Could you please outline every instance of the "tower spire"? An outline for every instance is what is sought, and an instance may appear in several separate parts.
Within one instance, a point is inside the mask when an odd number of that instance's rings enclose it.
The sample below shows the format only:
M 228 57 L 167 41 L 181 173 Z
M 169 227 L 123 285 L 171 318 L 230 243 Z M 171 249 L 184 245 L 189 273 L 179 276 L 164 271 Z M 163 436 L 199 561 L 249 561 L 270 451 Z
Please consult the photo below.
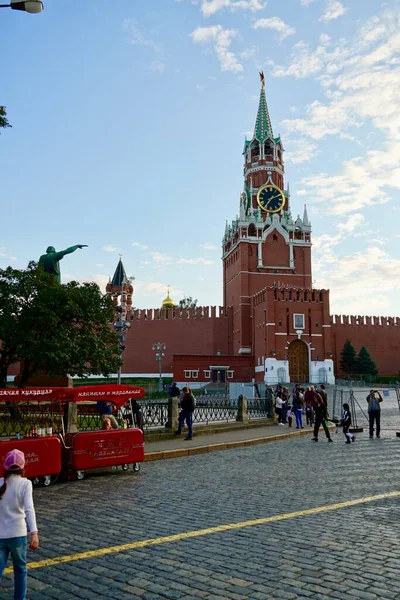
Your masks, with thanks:
M 310 222 L 308 216 L 306 204 L 304 204 L 303 222 L 305 226 L 310 226 Z
M 261 144 L 268 138 L 273 139 L 273 131 L 267 104 L 265 90 L 265 80 L 264 73 L 260 72 L 261 89 L 260 93 L 260 97 L 257 115 L 254 132 L 254 136 Z

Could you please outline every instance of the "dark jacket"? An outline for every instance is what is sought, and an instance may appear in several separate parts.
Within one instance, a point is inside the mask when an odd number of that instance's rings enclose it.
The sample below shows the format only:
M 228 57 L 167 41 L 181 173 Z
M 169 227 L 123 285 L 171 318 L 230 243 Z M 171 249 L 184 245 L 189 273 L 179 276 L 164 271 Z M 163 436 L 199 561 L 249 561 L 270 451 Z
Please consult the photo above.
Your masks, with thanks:
M 185 393 L 185 394 L 182 399 L 181 404 L 182 411 L 187 412 L 193 413 L 194 411 L 195 405 L 195 401 L 193 395 L 190 393 Z
M 179 387 L 175 384 L 173 384 L 170 389 L 170 394 L 171 398 L 174 398 L 179 397 L 180 392 Z
M 328 416 L 327 411 L 327 406 L 319 395 L 320 394 L 316 394 L 318 397 L 316 404 L 314 408 L 316 416 L 323 420 L 327 420 Z
M 342 427 L 347 430 L 350 426 L 352 421 L 350 411 L 344 410 L 342 414 L 342 418 L 341 423 Z

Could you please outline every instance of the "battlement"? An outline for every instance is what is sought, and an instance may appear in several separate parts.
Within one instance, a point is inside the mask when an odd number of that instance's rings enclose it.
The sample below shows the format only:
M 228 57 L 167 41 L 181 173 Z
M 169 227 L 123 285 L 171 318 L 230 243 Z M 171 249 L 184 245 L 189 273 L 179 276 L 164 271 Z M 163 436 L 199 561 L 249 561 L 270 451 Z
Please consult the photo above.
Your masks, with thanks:
M 264 289 L 257 293 L 253 297 L 255 306 L 265 303 L 268 297 L 272 301 L 309 303 L 322 303 L 326 300 L 329 300 L 329 290 L 323 289 L 311 289 L 289 287 L 271 286 Z
M 351 326 L 356 327 L 367 327 L 371 326 L 378 327 L 400 327 L 400 317 L 369 316 L 343 315 L 331 315 L 331 324 L 337 326 L 343 326 L 347 327 Z
M 166 320 L 176 321 L 188 319 L 194 319 L 198 320 L 203 319 L 223 319 L 229 317 L 230 308 L 211 306 L 201 306 L 193 308 L 155 309 L 138 309 L 131 311 L 128 318 L 132 321 L 168 321 Z

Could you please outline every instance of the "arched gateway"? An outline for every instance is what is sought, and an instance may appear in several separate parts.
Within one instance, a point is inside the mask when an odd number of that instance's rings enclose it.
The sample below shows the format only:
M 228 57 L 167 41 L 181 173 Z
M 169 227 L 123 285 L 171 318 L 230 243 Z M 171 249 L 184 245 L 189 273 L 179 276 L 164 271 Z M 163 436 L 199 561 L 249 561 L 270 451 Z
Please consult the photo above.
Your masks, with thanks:
M 290 382 L 309 382 L 309 352 L 306 343 L 301 340 L 296 340 L 289 344 L 288 353 L 289 369 Z

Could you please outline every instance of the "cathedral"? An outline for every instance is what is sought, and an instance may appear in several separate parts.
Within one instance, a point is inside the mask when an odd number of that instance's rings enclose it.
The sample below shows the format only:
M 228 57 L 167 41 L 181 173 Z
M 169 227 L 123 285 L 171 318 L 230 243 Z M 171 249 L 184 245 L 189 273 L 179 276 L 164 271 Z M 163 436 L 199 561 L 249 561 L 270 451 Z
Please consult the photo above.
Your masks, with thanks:
M 226 224 L 222 242 L 223 278 L 223 307 L 177 308 L 169 294 L 159 309 L 132 310 L 133 287 L 128 283 L 121 260 L 106 290 L 121 304 L 130 323 L 123 354 L 123 374 L 136 376 L 157 375 L 158 365 L 152 347 L 157 342 L 165 344 L 162 366 L 162 374 L 193 386 L 206 383 L 245 382 L 253 381 L 274 384 L 294 381 L 333 384 L 340 373 L 340 354 L 346 339 L 350 339 L 358 352 L 362 346 L 366 346 L 381 375 L 396 377 L 400 370 L 400 363 L 397 358 L 400 348 L 400 318 L 330 315 L 329 290 L 312 288 L 312 228 L 305 205 L 296 215 L 299 208 L 291 205 L 289 185 L 285 184 L 284 149 L 281 138 L 274 135 L 266 97 L 264 74 L 260 73 L 261 89 L 253 136 L 245 142 L 243 150 L 243 167 L 244 179 L 237 218 Z

